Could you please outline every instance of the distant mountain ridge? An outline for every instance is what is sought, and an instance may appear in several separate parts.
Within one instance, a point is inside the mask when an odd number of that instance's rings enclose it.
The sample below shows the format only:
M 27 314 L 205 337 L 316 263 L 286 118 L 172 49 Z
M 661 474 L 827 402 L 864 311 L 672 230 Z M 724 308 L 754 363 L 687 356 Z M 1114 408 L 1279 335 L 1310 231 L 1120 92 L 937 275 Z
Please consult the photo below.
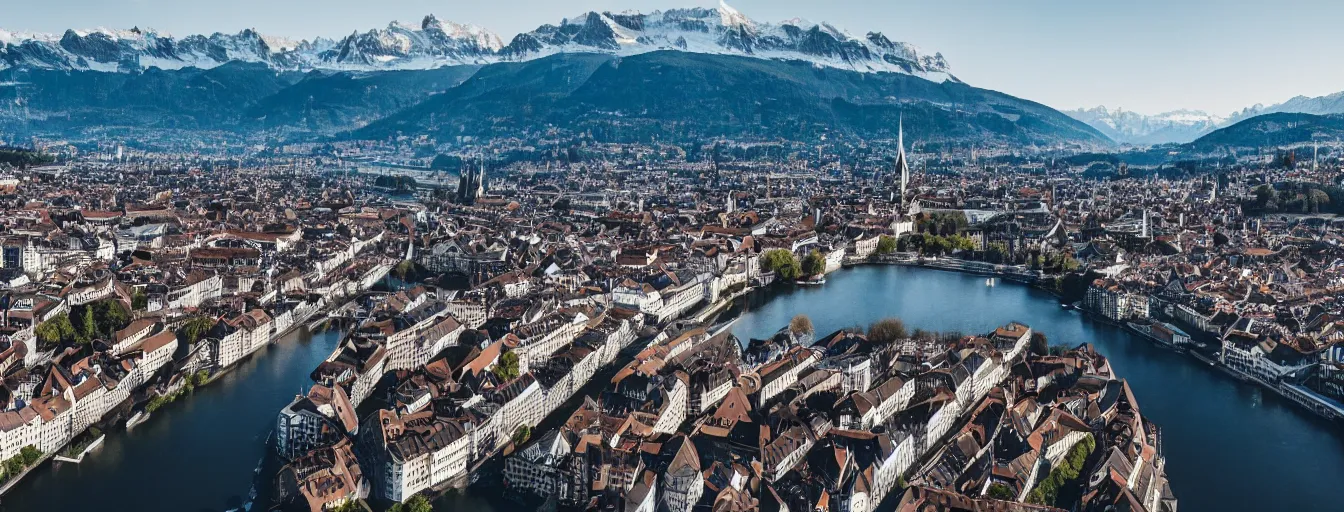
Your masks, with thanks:
M 911 44 L 893 41 L 876 31 L 857 38 L 829 24 L 794 19 L 774 24 L 756 22 L 723 3 L 717 8 L 694 8 L 638 13 L 589 12 L 517 35 L 506 45 L 498 35 L 478 26 L 444 21 L 429 14 L 416 26 L 393 22 L 384 29 L 356 32 L 339 40 L 324 39 L 298 40 L 267 36 L 250 29 L 233 34 L 189 35 L 181 39 L 147 29 L 71 31 L 58 35 L 0 31 L 0 67 L 117 72 L 138 72 L 154 67 L 169 70 L 191 67 L 207 69 L 231 62 L 261 63 L 280 71 L 334 70 L 344 71 L 404 70 L 531 60 L 559 53 L 601 53 L 624 56 L 668 50 L 696 53 L 735 55 L 774 60 L 803 60 L 818 66 L 865 72 L 894 72 L 910 74 L 936 81 L 956 80 L 942 54 L 927 55 Z
M 1279 112 L 1259 115 L 1236 123 L 1230 126 L 1216 130 L 1186 145 L 1188 149 L 1201 152 L 1207 152 L 1222 149 L 1251 149 L 1275 146 L 1289 146 L 1310 144 L 1314 141 L 1335 141 L 1344 140 L 1344 114 L 1317 115 L 1313 114 Z
M 761 60 L 741 56 L 660 51 L 624 57 L 599 54 L 561 53 L 539 60 L 488 65 L 460 85 L 351 133 L 352 138 L 379 139 L 402 134 L 433 134 L 442 140 L 453 136 L 506 137 L 559 128 L 611 141 L 684 140 L 725 137 L 802 140 L 818 140 L 830 134 L 895 139 L 897 125 L 903 118 L 906 136 L 939 143 L 1009 142 L 1018 144 L 1111 146 L 1112 142 L 1094 129 L 1044 105 L 953 81 L 935 82 L 900 73 L 865 74 L 841 69 L 817 68 L 805 63 Z
M 1066 114 L 1090 125 L 1117 142 L 1140 145 L 1160 144 L 1174 142 L 1181 143 L 1190 142 L 1222 125 L 1226 119 L 1202 111 L 1190 110 L 1179 110 L 1150 116 L 1122 109 L 1108 109 L 1102 105 L 1091 109 L 1079 109 L 1062 111 Z
M 1279 113 L 1297 113 L 1319 115 L 1344 114 L 1344 91 L 1329 95 L 1317 97 L 1298 96 L 1282 103 L 1269 106 L 1257 105 L 1235 112 L 1228 116 L 1220 116 L 1196 110 L 1179 110 L 1150 116 L 1121 109 L 1109 109 L 1103 106 L 1087 109 L 1065 110 L 1065 114 L 1089 124 L 1117 142 L 1139 145 L 1192 142 L 1215 131 L 1261 115 Z
M 11 68 L 0 70 L 0 133 L 107 133 L 109 129 L 162 130 L 275 131 L 276 135 L 327 136 L 380 139 L 399 134 L 426 134 L 446 142 L 462 138 L 529 137 L 556 130 L 604 141 L 695 141 L 721 137 L 768 140 L 815 140 L 836 136 L 894 140 L 897 126 L 904 119 L 906 137 L 935 144 L 982 144 L 987 142 L 1048 145 L 1069 144 L 1093 148 L 1111 146 L 1111 141 L 1097 131 L 1042 104 L 952 81 L 935 82 L 903 73 L 869 73 L 733 55 L 658 51 L 626 56 L 592 53 L 558 53 L 527 61 L 441 67 L 429 70 L 280 72 L 262 63 L 232 62 L 213 68 L 155 69 L 134 73 Z
M 1344 114 L 1344 90 L 1330 95 L 1316 97 L 1298 96 L 1279 104 L 1269 106 L 1257 105 L 1245 109 L 1230 116 L 1227 125 L 1257 116 L 1272 113 L 1298 113 L 1318 115 Z

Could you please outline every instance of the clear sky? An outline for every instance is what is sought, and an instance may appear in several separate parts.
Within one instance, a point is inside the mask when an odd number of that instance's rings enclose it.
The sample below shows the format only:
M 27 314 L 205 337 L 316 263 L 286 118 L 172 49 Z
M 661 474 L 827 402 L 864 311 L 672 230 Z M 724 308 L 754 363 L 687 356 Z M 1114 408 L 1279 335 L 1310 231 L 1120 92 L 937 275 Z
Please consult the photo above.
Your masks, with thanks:
M 956 75 L 972 85 L 994 89 L 1062 109 L 1103 105 L 1152 114 L 1186 107 L 1223 115 L 1257 103 L 1274 104 L 1298 95 L 1317 96 L 1344 91 L 1344 2 L 1336 0 L 924 0 L 732 0 L 733 7 L 760 22 L 796 18 L 830 22 L 859 36 L 871 30 L 945 55 Z M 691 6 L 717 6 L 715 0 L 5 0 L 0 27 L 14 31 L 62 32 L 67 28 L 111 28 L 150 27 L 177 35 L 254 28 L 263 33 L 293 37 L 338 37 L 398 20 L 417 23 L 429 12 L 448 20 L 481 25 L 500 34 L 506 42 L 517 33 L 591 10 L 651 10 Z

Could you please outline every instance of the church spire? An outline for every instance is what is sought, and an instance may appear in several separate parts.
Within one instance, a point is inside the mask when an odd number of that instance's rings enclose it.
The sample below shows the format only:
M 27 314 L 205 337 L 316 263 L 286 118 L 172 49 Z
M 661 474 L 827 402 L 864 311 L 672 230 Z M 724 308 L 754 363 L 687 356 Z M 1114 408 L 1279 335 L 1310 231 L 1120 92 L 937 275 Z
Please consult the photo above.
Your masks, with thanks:
M 898 121 L 898 152 L 894 170 L 898 173 L 900 182 L 900 192 L 901 205 L 904 207 L 909 180 L 909 167 L 905 151 L 903 139 L 903 114 Z

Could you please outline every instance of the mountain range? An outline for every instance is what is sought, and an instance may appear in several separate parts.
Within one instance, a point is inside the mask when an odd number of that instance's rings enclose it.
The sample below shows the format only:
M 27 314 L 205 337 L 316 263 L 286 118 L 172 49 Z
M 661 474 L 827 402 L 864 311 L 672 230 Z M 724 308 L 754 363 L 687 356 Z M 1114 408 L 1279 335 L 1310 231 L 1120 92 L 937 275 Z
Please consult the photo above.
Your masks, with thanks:
M 335 137 L 377 138 L 429 134 L 444 142 L 469 137 L 528 136 L 560 129 L 602 140 L 685 141 L 716 137 L 815 140 L 832 135 L 895 139 L 895 127 L 904 120 L 907 136 L 925 143 L 987 143 L 1106 146 L 1113 143 L 1095 129 L 1041 104 L 965 84 L 952 75 L 946 60 L 875 32 L 857 38 L 831 25 L 798 20 L 761 24 L 722 4 L 719 8 L 674 9 L 647 14 L 591 12 L 515 36 L 508 43 L 482 28 L 426 17 L 418 27 L 397 24 L 335 40 L 295 40 L 265 36 L 254 31 L 176 38 L 145 29 L 69 31 L 60 37 L 0 32 L 0 133 L 106 134 L 115 130 L 202 130 L 276 134 L 292 138 Z
M 428 134 L 446 142 L 461 136 L 489 138 L 537 134 L 559 129 L 608 141 L 658 140 L 676 142 L 717 137 L 813 140 L 832 134 L 894 140 L 898 123 L 904 121 L 907 138 L 942 143 L 1082 144 L 1097 147 L 1112 143 L 1097 131 L 1044 105 L 954 81 L 935 82 L 902 73 L 866 73 L 815 66 L 810 63 L 674 51 L 658 51 L 623 57 L 598 53 L 559 53 L 529 61 L 376 72 L 280 71 L 260 63 L 232 62 L 209 69 L 149 70 L 137 73 L 12 68 L 0 71 L 0 83 L 24 83 L 23 87 L 0 87 L 0 132 L 33 129 L 62 133 L 104 132 L 115 127 L 155 130 L 222 130 L 242 133 L 271 129 L 320 136 L 367 138 Z
M 601 53 L 624 56 L 666 50 L 784 60 L 802 60 L 821 66 L 864 72 L 900 72 L 939 81 L 956 80 L 942 54 L 927 55 L 911 44 L 893 41 L 878 31 L 856 37 L 831 25 L 798 19 L 766 24 L 751 19 L 723 3 L 717 8 L 694 8 L 638 13 L 588 12 L 519 34 L 506 44 L 498 35 L 478 26 L 444 21 L 429 14 L 417 26 L 394 22 L 381 29 L 353 33 L 339 40 L 320 38 L 305 40 L 267 36 L 250 29 L 233 34 L 190 35 L 179 39 L 150 29 L 65 31 L 62 35 L 8 32 L 0 29 L 0 67 L 17 67 L 114 72 L 141 72 L 154 67 L 167 70 L 191 67 L 207 69 L 231 62 L 260 63 L 282 71 L 336 70 L 343 71 L 402 70 L 524 61 L 561 53 Z
M 1225 150 L 1255 150 L 1268 146 L 1298 146 L 1311 144 L 1315 141 L 1337 142 L 1344 139 L 1344 114 L 1328 114 L 1322 115 L 1287 112 L 1275 112 L 1255 116 L 1214 131 L 1184 146 L 1187 149 L 1200 153 L 1206 153 Z
M 1221 128 L 1225 128 L 1255 117 L 1275 113 L 1297 113 L 1321 115 L 1344 114 L 1344 91 L 1330 95 L 1317 97 L 1298 96 L 1282 103 L 1269 106 L 1255 105 L 1225 116 L 1220 116 L 1197 110 L 1180 110 L 1154 115 L 1146 115 L 1121 109 L 1109 109 L 1103 106 L 1087 109 L 1068 110 L 1063 113 L 1088 124 L 1115 141 L 1126 144 L 1145 145 L 1192 142 Z
M 901 73 L 865 73 L 815 66 L 801 61 L 784 62 L 736 56 L 660 50 L 626 57 L 586 53 L 564 53 L 537 60 L 486 66 L 456 87 L 355 131 L 356 138 L 378 139 L 401 134 L 432 134 L 443 140 L 454 135 L 509 136 L 543 133 L 553 127 L 587 133 L 605 141 L 690 140 L 721 137 L 745 137 L 762 139 L 821 140 L 828 134 L 895 139 L 897 125 L 903 121 L 907 138 L 916 133 L 924 142 L 949 142 L 1041 144 L 1071 143 L 1105 147 L 1111 142 L 1092 128 L 1041 104 L 953 81 L 935 82 Z
M 1088 109 L 1067 110 L 1063 113 L 1088 124 L 1115 141 L 1129 144 L 1146 145 L 1176 142 L 1182 143 L 1192 141 L 1224 124 L 1227 119 L 1200 111 L 1188 110 L 1180 110 L 1154 115 L 1146 115 L 1121 109 L 1109 109 L 1103 106 Z

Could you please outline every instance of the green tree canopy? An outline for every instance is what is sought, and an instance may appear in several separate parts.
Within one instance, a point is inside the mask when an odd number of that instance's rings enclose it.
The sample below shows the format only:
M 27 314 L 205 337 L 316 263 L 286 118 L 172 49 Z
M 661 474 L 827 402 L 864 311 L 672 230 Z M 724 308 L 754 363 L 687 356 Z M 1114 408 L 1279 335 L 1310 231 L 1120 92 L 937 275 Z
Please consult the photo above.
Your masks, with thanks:
M 800 264 L 796 257 L 791 251 L 784 249 L 775 249 L 766 252 L 762 256 L 762 266 L 766 271 L 774 272 L 781 278 L 788 280 L 792 280 L 796 279 L 802 275 L 802 269 Z
M 85 306 L 82 310 L 79 323 L 76 327 L 77 331 L 77 340 L 82 344 L 88 344 L 95 338 L 99 336 L 97 325 L 94 316 L 94 307 Z
M 125 328 L 130 323 L 130 315 L 119 300 L 104 300 L 92 304 L 98 333 L 105 338 L 112 338 L 118 330 Z
M 888 254 L 897 250 L 897 242 L 894 237 L 886 235 L 879 236 L 876 252 L 879 254 Z
M 801 268 L 805 275 L 813 276 L 824 274 L 826 266 L 825 258 L 818 250 L 813 250 L 801 261 Z
M 27 445 L 20 449 L 20 456 L 25 466 L 30 466 L 38 461 L 42 457 L 42 452 L 33 445 Z
M 203 337 L 215 326 L 216 322 L 214 318 L 208 317 L 198 317 L 186 322 L 177 332 L 178 339 L 183 341 L 189 345 L 194 344 Z
M 518 355 L 514 352 L 510 351 L 503 354 L 500 358 L 499 363 L 495 365 L 492 371 L 502 381 L 509 381 L 517 378 L 520 374 L 520 367 Z
M 425 496 L 417 494 L 406 501 L 402 503 L 395 503 L 389 510 L 389 512 L 433 512 L 432 505 Z
M 136 289 L 132 297 L 132 309 L 138 311 L 147 309 L 148 305 L 148 298 L 144 291 Z
M 1001 243 L 992 243 L 986 248 L 985 255 L 986 262 L 995 263 L 1004 263 L 1009 261 L 1010 256 L 1007 247 Z
M 35 329 L 35 333 L 39 341 L 45 345 L 58 345 L 56 344 L 75 342 L 78 338 L 78 334 L 69 317 L 67 314 L 61 314 L 46 321 L 38 325 Z
M 520 446 L 527 442 L 530 438 L 532 433 L 531 427 L 527 425 L 520 425 L 515 432 L 512 438 L 513 443 L 517 446 Z
M 1006 484 L 996 483 L 990 486 L 987 493 L 987 496 L 993 499 L 1004 501 L 1015 501 L 1016 497 L 1012 491 Z

